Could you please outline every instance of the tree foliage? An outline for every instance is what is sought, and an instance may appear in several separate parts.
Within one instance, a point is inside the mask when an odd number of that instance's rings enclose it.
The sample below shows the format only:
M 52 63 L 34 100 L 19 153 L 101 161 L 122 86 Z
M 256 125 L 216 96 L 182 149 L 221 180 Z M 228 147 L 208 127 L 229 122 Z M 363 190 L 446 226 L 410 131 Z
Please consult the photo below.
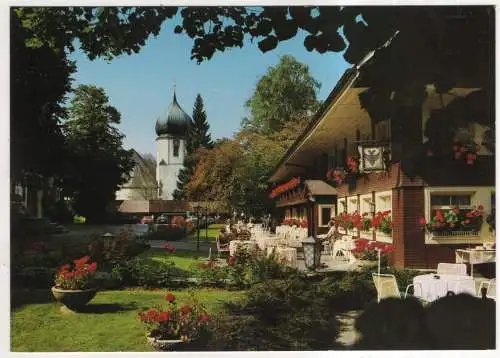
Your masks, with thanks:
M 316 95 L 320 87 L 319 82 L 314 79 L 309 72 L 308 66 L 301 63 L 291 56 L 286 55 L 281 58 L 279 64 L 269 68 L 266 74 L 261 77 L 251 98 L 246 102 L 246 106 L 250 111 L 251 117 L 245 121 L 245 127 L 264 132 L 272 132 L 280 130 L 285 123 L 291 120 L 306 118 L 317 110 L 319 106 Z
M 61 120 L 66 117 L 66 111 L 63 105 L 67 93 L 71 87 L 71 76 L 75 71 L 74 63 L 68 60 L 62 52 L 57 53 L 45 44 L 36 48 L 26 46 L 26 40 L 32 36 L 31 31 L 22 27 L 20 18 L 15 13 L 11 11 L 11 76 L 10 89 L 11 93 L 10 122 L 11 175 L 15 180 L 27 180 L 33 184 L 30 179 L 34 176 L 61 177 L 64 169 L 63 164 L 65 155 L 64 138 L 61 128 Z
M 193 154 L 197 150 L 201 148 L 205 148 L 209 149 L 213 147 L 213 142 L 209 132 L 210 126 L 207 121 L 207 118 L 202 97 L 199 93 L 196 97 L 193 110 L 192 121 L 188 131 L 188 135 L 186 141 L 186 155 L 184 160 L 183 167 L 180 171 L 178 176 L 177 187 L 173 194 L 175 199 L 186 199 L 186 193 L 184 189 L 185 184 L 189 181 L 193 173 L 197 163 Z
M 111 105 L 103 89 L 88 85 L 81 85 L 74 91 L 74 95 L 69 108 L 69 117 L 65 124 L 67 129 L 67 141 L 72 155 L 65 184 L 69 194 L 73 197 L 75 210 L 92 221 L 102 219 L 105 215 L 106 206 L 114 200 L 114 195 L 119 186 L 128 180 L 128 174 L 132 171 L 134 164 L 131 151 L 124 150 L 122 146 L 123 136 L 115 126 L 120 123 L 120 113 Z

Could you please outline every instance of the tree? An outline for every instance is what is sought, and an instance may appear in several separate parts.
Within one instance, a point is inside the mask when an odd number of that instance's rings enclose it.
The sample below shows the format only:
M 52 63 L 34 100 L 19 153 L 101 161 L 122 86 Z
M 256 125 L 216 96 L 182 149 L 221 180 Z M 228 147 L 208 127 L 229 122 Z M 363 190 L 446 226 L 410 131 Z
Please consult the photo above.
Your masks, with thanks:
M 65 118 L 67 114 L 63 104 L 66 98 L 66 94 L 71 88 L 71 74 L 75 72 L 75 64 L 67 59 L 61 49 L 56 51 L 46 45 L 42 45 L 36 48 L 26 46 L 26 40 L 31 37 L 33 33 L 23 27 L 21 20 L 15 12 L 11 12 L 11 74 L 10 89 L 11 93 L 10 108 L 10 129 L 11 173 L 12 183 L 23 182 L 31 188 L 36 187 L 40 188 L 44 186 L 43 182 L 50 177 L 56 179 L 56 184 L 63 174 L 65 155 L 64 138 L 61 128 L 61 120 Z
M 319 106 L 316 95 L 320 87 L 319 82 L 314 79 L 309 72 L 307 65 L 301 63 L 291 56 L 286 55 L 281 58 L 279 64 L 273 67 L 270 67 L 265 75 L 261 77 L 252 96 L 246 103 L 246 106 L 250 111 L 252 117 L 246 120 L 245 127 L 264 132 L 271 132 L 280 130 L 285 123 L 298 118 L 308 118 L 311 114 L 315 113 Z
M 457 86 L 467 86 L 484 89 L 482 96 L 486 116 L 493 127 L 492 115 L 494 92 L 494 6 L 414 7 L 355 7 L 327 6 L 293 7 L 274 6 L 270 7 L 188 7 L 181 10 L 182 23 L 174 28 L 175 33 L 184 33 L 193 40 L 191 57 L 199 62 L 211 59 L 215 52 L 234 47 L 242 47 L 246 36 L 258 40 L 258 48 L 264 52 L 275 49 L 280 42 L 294 38 L 299 31 L 305 31 L 304 47 L 309 51 L 315 50 L 320 53 L 344 51 L 345 60 L 361 69 L 367 89 L 360 93 L 361 104 L 375 122 L 389 117 L 405 132 L 412 131 L 405 123 L 413 120 L 404 107 L 419 107 L 426 94 L 424 85 L 431 84 L 442 94 Z M 73 39 L 81 39 L 83 50 L 91 57 L 105 55 L 110 57 L 139 50 L 151 34 L 158 34 L 161 22 L 177 14 L 178 8 L 72 8 L 23 8 L 24 25 L 33 33 L 27 41 L 31 46 L 55 45 L 72 50 Z M 446 132 L 452 133 L 457 124 L 450 119 Z M 429 139 L 431 143 L 444 140 L 437 136 Z M 417 144 L 403 141 L 405 148 Z
M 193 110 L 192 122 L 189 128 L 186 144 L 186 155 L 183 166 L 178 175 L 177 188 L 174 192 L 173 195 L 175 199 L 186 199 L 184 187 L 193 174 L 196 163 L 193 153 L 200 148 L 212 148 L 213 144 L 209 130 L 210 127 L 207 120 L 202 97 L 199 93 L 196 98 Z
M 72 159 L 69 163 L 69 173 L 66 182 L 68 192 L 73 198 L 75 210 L 81 215 L 86 216 L 89 221 L 96 221 L 106 216 L 106 206 L 114 200 L 115 193 L 119 186 L 128 180 L 128 175 L 133 169 L 132 151 L 125 150 L 122 146 L 123 136 L 115 126 L 120 123 L 120 113 L 111 105 L 103 89 L 90 85 L 81 85 L 74 91 L 74 95 L 69 108 L 69 117 L 66 123 L 68 145 L 71 151 Z
M 204 109 L 204 105 L 203 100 L 200 94 L 198 94 L 195 101 L 192 118 L 193 122 L 189 132 L 188 143 L 187 149 L 189 154 L 202 147 L 207 148 L 211 148 L 213 144 L 209 130 L 210 126 L 207 121 L 206 113 Z

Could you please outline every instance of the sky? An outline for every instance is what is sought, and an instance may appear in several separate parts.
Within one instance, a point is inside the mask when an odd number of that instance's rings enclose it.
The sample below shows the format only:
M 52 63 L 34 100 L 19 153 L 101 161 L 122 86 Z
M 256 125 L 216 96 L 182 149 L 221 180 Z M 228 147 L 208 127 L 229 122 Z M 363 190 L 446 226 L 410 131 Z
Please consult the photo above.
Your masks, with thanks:
M 127 149 L 132 148 L 143 154 L 147 153 L 156 154 L 154 129 L 157 118 L 165 115 L 173 97 L 173 87 L 175 82 L 178 102 L 185 111 L 191 116 L 196 95 L 200 93 L 204 101 L 212 138 L 231 137 L 239 129 L 241 121 L 248 113 L 244 105 L 251 96 L 259 79 L 264 75 L 269 67 L 278 64 L 280 56 L 291 55 L 301 62 L 307 64 L 313 77 L 322 84 L 317 98 L 324 101 L 349 64 L 343 58 L 342 54 L 309 52 L 303 46 L 304 32 L 288 41 L 280 43 L 276 49 L 264 54 L 257 48 L 257 42 L 251 43 L 248 39 L 243 47 L 215 53 L 211 60 L 199 64 L 190 58 L 192 41 L 187 35 L 172 33 L 177 19 L 164 24 L 158 38 L 151 37 L 138 54 L 123 55 L 110 61 L 99 59 L 91 61 L 82 53 L 78 51 L 72 54 L 71 58 L 76 61 L 78 71 L 74 75 L 74 87 L 80 84 L 91 84 L 104 88 L 110 99 L 110 103 L 120 111 L 122 119 L 119 129 L 125 134 L 124 145 Z

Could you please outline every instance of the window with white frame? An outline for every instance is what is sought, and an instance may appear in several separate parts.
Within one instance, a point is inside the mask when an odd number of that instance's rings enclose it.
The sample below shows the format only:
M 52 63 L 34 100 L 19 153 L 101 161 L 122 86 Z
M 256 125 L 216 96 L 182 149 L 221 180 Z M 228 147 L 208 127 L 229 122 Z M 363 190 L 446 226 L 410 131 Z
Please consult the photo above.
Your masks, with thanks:
M 390 195 L 380 195 L 378 198 L 376 205 L 376 211 L 380 211 L 382 212 L 387 210 L 391 210 L 392 206 L 392 196 Z
M 469 211 L 472 207 L 472 194 L 455 194 L 453 195 L 447 194 L 431 193 L 430 200 L 431 217 L 435 216 L 437 210 L 448 210 L 452 209 L 456 207 L 462 212 Z
M 319 223 L 318 223 L 320 227 L 324 227 L 328 226 L 328 221 L 329 223 L 330 219 L 334 214 L 334 205 L 318 205 L 318 211 Z
M 371 205 L 372 199 L 371 195 L 367 196 L 363 196 L 361 197 L 360 212 L 361 214 L 366 213 L 368 213 L 370 217 L 372 213 L 372 209 Z

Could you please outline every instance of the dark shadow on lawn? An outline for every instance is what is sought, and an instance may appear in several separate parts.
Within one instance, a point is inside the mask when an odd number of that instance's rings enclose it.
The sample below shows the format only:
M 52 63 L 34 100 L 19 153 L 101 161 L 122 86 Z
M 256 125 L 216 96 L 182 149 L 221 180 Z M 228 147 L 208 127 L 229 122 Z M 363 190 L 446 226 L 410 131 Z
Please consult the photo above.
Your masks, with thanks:
M 125 304 L 112 304 L 114 303 L 95 304 L 89 303 L 84 307 L 78 310 L 78 313 L 84 313 L 101 314 L 112 313 L 123 312 L 137 309 L 137 305 L 133 303 Z

